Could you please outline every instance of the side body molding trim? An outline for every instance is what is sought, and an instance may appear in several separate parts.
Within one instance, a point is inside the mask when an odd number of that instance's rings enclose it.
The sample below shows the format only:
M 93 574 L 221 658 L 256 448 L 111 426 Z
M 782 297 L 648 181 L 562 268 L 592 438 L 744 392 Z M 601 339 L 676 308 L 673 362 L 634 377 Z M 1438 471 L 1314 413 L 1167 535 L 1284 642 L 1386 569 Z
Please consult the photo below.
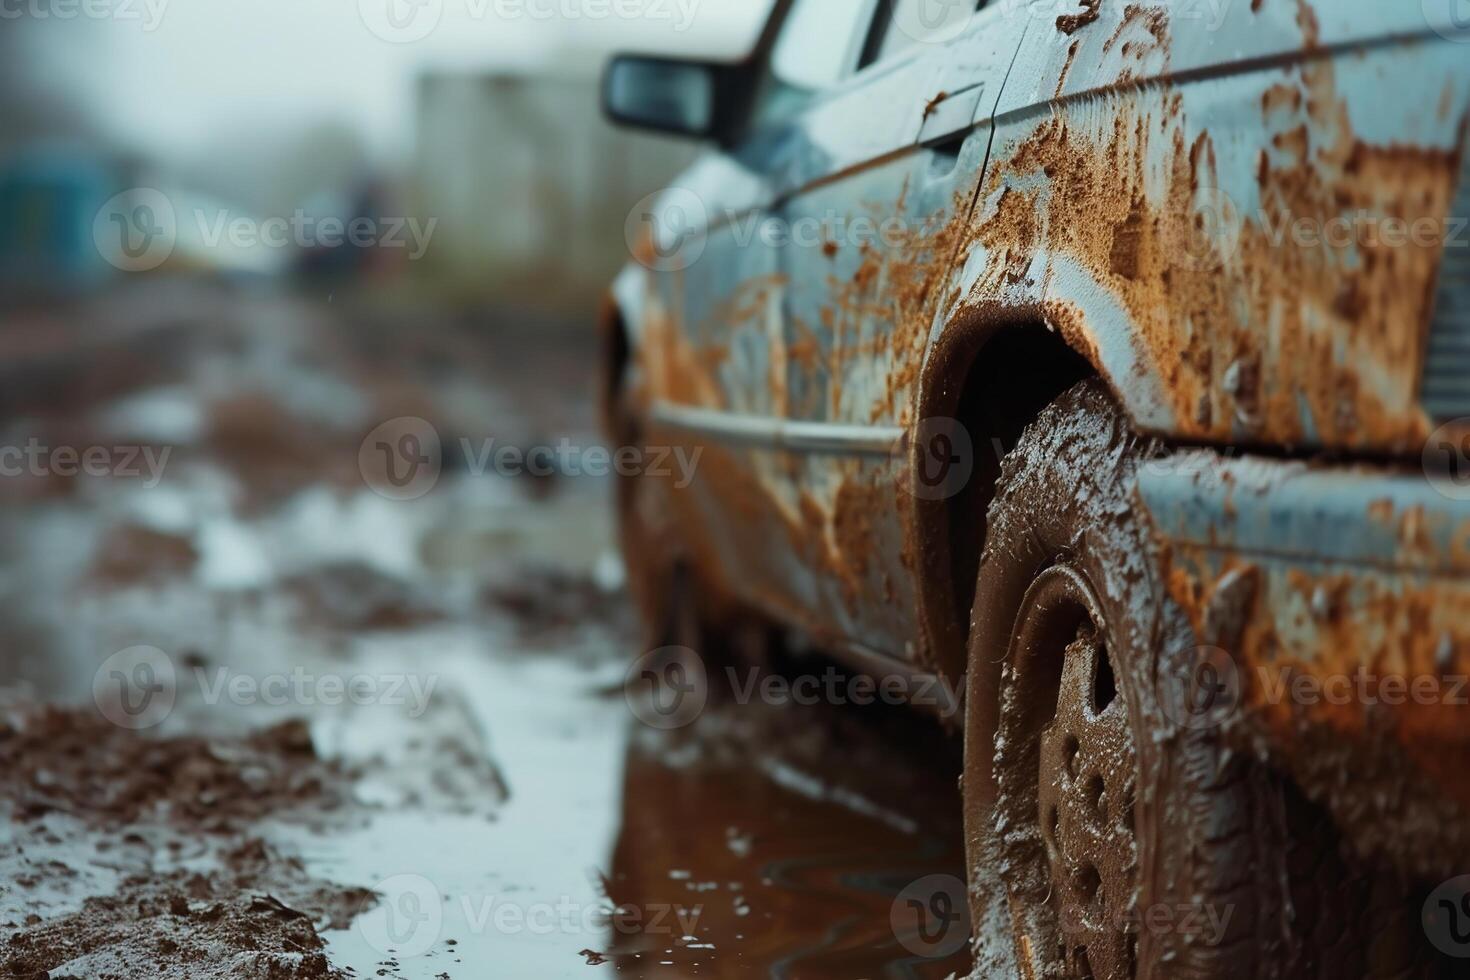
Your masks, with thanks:
M 652 406 L 651 417 L 656 426 L 687 432 L 725 444 L 812 454 L 903 458 L 906 451 L 906 430 L 900 427 L 871 426 L 795 421 L 697 408 L 660 401 Z

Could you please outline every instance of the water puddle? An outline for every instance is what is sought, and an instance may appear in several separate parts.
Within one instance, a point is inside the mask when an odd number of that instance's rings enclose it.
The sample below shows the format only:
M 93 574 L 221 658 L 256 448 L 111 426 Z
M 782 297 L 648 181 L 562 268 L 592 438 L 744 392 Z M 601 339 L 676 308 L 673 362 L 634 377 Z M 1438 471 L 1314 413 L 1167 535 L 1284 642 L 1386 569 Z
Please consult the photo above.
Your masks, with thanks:
M 404 503 L 373 495 L 355 472 L 360 425 L 371 404 L 396 404 L 403 377 L 354 369 L 308 370 L 306 327 L 268 303 L 232 346 L 200 335 L 165 379 L 105 392 L 92 438 L 165 440 L 177 448 L 164 482 L 88 481 L 20 488 L 0 521 L 0 619 L 11 646 L 0 704 L 62 703 L 90 712 L 113 654 L 146 646 L 173 679 L 166 718 L 139 738 L 190 738 L 192 757 L 214 779 L 253 778 L 265 759 L 297 793 L 292 814 L 248 794 L 227 797 L 217 834 L 158 816 L 154 832 L 180 848 L 166 854 L 134 829 L 54 814 L 43 824 L 0 832 L 0 869 L 36 879 L 18 892 L 0 891 L 0 916 L 41 945 L 66 943 L 45 930 L 93 897 L 122 894 L 124 879 L 183 888 L 181 856 L 244 849 L 216 868 L 202 896 L 265 922 L 291 922 L 290 900 L 309 904 L 319 882 L 345 887 L 314 922 L 332 966 L 399 980 L 518 980 L 617 974 L 654 978 L 765 976 L 786 978 L 943 977 L 967 973 L 955 748 L 925 721 L 891 712 L 713 702 L 690 727 L 667 733 L 644 727 L 623 698 L 624 673 L 637 652 L 615 557 L 606 482 L 566 477 L 535 485 L 449 467 L 431 495 Z M 551 388 L 523 372 L 491 391 L 476 374 L 453 385 L 420 383 L 423 403 L 449 434 L 534 435 L 583 382 Z M 240 739 L 297 718 L 311 745 L 257 758 Z M 221 941 L 198 908 L 167 897 L 177 940 Z M 130 922 L 116 962 L 156 955 L 151 918 Z M 370 681 L 377 703 L 351 705 L 327 693 Z M 162 802 L 194 808 L 207 793 L 184 781 Z M 120 771 L 136 768 L 130 743 L 107 731 Z M 544 355 L 575 379 L 589 373 L 563 351 Z M 362 904 L 354 886 L 378 893 L 354 919 L 336 901 Z M 504 406 L 535 403 L 535 418 L 515 420 Z M 280 935 L 281 955 L 296 955 L 294 925 Z M 313 778 L 330 773 L 331 793 L 293 781 Z M 64 761 L 84 772 L 92 742 Z M 59 405 L 51 414 L 75 421 L 86 407 Z M 45 962 L 93 962 L 72 949 Z
M 788 978 L 943 977 L 967 972 L 963 936 L 916 938 L 904 925 L 915 884 L 939 877 L 958 884 L 963 864 L 953 772 L 885 741 L 892 732 L 874 732 L 857 747 L 850 741 L 865 719 L 832 719 L 819 710 L 806 719 L 764 705 L 716 705 L 689 730 L 665 734 L 645 728 L 633 718 L 619 691 L 621 663 L 604 652 L 596 661 L 545 651 L 491 658 L 452 657 L 441 664 L 444 679 L 469 705 L 507 793 L 504 804 L 477 815 L 396 811 L 373 818 L 365 828 L 326 839 L 298 833 L 292 842 L 314 877 L 377 891 L 383 900 L 348 928 L 326 934 L 332 961 L 371 975 L 421 980 L 510 976 L 575 977 L 596 973 L 665 978 L 750 975 Z M 772 744 L 808 721 L 815 729 Z M 842 759 L 861 761 L 862 772 L 844 770 Z M 932 733 L 917 731 L 919 745 L 933 744 Z

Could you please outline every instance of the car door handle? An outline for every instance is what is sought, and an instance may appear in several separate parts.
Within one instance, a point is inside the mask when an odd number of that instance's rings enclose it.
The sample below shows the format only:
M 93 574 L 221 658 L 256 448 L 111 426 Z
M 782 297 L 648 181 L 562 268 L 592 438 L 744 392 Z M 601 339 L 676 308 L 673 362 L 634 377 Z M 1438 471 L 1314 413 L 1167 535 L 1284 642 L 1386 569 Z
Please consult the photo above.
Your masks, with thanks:
M 955 136 L 961 139 L 973 128 L 976 112 L 984 89 L 984 85 L 976 85 L 957 93 L 945 96 L 926 105 L 917 141 L 924 145 L 948 144 Z
M 926 107 L 926 116 L 921 126 L 919 141 L 929 155 L 931 177 L 942 178 L 953 172 L 969 136 L 974 131 L 974 118 L 984 86 L 975 86 L 955 95 L 946 97 Z
M 969 137 L 971 131 L 964 131 L 950 136 L 927 146 L 928 151 L 937 161 L 944 160 L 957 161 Z

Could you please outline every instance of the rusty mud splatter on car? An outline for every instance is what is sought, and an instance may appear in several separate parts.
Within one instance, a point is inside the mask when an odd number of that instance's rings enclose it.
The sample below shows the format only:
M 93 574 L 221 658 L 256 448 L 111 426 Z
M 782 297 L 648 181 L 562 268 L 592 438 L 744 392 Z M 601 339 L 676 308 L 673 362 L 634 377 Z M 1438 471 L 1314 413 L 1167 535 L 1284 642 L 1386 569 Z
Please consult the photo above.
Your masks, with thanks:
M 1470 762 L 1470 744 L 1465 735 L 1470 702 L 1465 678 L 1470 677 L 1470 601 L 1463 587 L 1435 572 L 1390 572 L 1381 567 L 1317 565 L 1222 553 L 1205 547 L 1177 546 L 1166 550 L 1171 596 L 1187 611 L 1199 637 L 1225 651 L 1238 674 L 1240 707 L 1226 729 L 1240 745 L 1287 769 L 1307 793 L 1328 806 L 1346 838 L 1371 855 L 1423 875 L 1449 874 L 1470 860 L 1470 800 L 1462 776 Z M 1225 615 L 1227 584 L 1249 575 L 1252 585 L 1237 618 Z M 1398 515 L 1401 523 L 1412 523 L 1412 515 Z
M 1156 81 L 1170 70 L 1164 11 L 1135 6 L 1102 48 L 1118 53 L 1116 73 L 1106 84 L 1048 107 L 1034 126 L 1019 128 L 996 152 L 976 219 L 978 241 L 989 258 L 967 292 L 966 303 L 1020 294 L 1044 300 L 1071 344 L 1092 361 L 1134 407 L 1155 378 L 1161 412 L 1146 408 L 1144 421 L 1184 438 L 1383 451 L 1416 450 L 1428 432 L 1415 398 L 1442 243 L 1432 235 L 1401 242 L 1376 232 L 1448 214 L 1461 166 L 1458 152 L 1397 142 L 1373 142 L 1356 133 L 1341 72 L 1352 71 L 1351 85 L 1401 64 L 1407 53 L 1397 48 L 1362 54 L 1349 65 L 1314 58 L 1230 81 L 1229 99 L 1239 99 L 1243 85 L 1260 87 L 1258 137 L 1214 131 L 1200 121 L 1221 114 L 1226 82 L 1207 79 L 1182 86 Z M 1095 294 L 1087 312 L 1077 307 L 1071 282 L 1083 278 Z M 1304 47 L 1313 48 L 1315 27 L 1310 7 L 1300 8 Z M 1236 189 L 1243 174 L 1251 178 L 1249 197 Z

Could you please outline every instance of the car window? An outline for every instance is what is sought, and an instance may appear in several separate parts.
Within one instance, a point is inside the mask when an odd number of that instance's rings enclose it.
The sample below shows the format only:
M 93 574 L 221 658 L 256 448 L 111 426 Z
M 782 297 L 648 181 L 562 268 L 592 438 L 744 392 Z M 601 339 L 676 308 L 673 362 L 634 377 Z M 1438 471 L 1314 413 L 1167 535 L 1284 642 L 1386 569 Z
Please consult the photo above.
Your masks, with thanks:
M 805 106 L 815 94 L 838 83 L 855 67 L 873 6 L 872 0 L 795 0 L 775 43 L 752 121 L 756 128 L 793 116 Z
M 816 91 L 834 85 L 855 65 L 857 25 L 867 22 L 866 13 L 870 5 L 852 0 L 796 0 L 774 48 L 771 61 L 772 72 L 783 82 L 793 87 Z
M 963 33 L 974 13 L 985 6 L 986 0 L 880 0 L 864 50 L 860 68 L 905 50 L 921 42 L 947 40 Z

